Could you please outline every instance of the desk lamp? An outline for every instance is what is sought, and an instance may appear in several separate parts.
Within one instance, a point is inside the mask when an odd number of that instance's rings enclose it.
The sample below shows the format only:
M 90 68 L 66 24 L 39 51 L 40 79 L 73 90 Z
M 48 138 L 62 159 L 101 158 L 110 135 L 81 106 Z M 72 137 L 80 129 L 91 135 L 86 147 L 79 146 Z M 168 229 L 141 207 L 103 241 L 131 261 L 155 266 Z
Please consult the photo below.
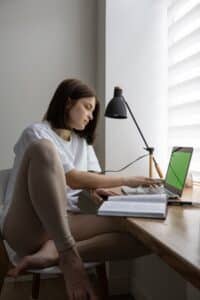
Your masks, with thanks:
M 143 141 L 145 145 L 145 149 L 149 154 L 149 177 L 152 178 L 152 173 L 153 163 L 160 178 L 163 178 L 163 176 L 159 166 L 155 159 L 153 155 L 154 149 L 154 148 L 149 146 L 137 122 L 128 104 L 124 98 L 122 94 L 122 89 L 118 87 L 114 87 L 114 96 L 110 101 L 107 106 L 105 113 L 105 116 L 108 117 L 112 118 L 123 119 L 127 118 L 127 112 L 126 108 L 127 108 L 131 116 L 133 121 L 136 126 Z

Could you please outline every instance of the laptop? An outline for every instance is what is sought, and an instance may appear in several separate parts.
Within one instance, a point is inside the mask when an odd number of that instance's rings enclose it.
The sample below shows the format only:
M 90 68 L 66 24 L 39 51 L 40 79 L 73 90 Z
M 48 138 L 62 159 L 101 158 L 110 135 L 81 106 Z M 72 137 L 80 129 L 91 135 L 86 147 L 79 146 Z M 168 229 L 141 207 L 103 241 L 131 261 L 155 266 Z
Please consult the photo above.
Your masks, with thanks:
M 180 198 L 182 194 L 184 187 L 192 155 L 193 151 L 193 147 L 173 147 L 170 158 L 165 178 L 163 186 L 152 187 L 141 187 L 135 188 L 123 187 L 122 190 L 125 194 L 166 194 L 169 199 Z

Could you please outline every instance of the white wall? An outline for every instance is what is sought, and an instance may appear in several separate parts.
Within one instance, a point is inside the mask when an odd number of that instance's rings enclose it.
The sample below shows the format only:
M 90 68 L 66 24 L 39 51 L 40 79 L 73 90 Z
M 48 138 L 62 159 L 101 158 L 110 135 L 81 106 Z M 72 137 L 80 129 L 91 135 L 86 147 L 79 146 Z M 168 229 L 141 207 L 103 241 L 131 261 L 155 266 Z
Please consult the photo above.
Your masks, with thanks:
M 156 0 L 143 0 L 139 1 L 135 0 L 108 0 L 106 8 L 106 100 L 112 99 L 114 86 L 118 85 L 123 88 L 125 98 L 129 104 L 150 146 L 154 146 L 156 150 L 155 155 L 163 168 L 165 168 L 164 159 L 166 152 L 166 81 L 166 30 L 164 14 L 166 14 L 164 7 L 164 1 Z M 133 122 L 129 115 L 128 120 L 122 120 L 106 119 L 106 168 L 117 168 L 145 153 L 143 149 L 144 145 Z M 134 165 L 126 172 L 130 174 L 147 174 L 148 168 L 148 158 Z
M 176 272 L 168 266 L 165 262 L 155 255 L 151 255 L 151 256 L 137 259 L 133 263 L 133 271 L 131 281 L 132 279 L 132 291 L 136 297 L 137 300 L 143 299 L 144 300 L 180 300 L 193 299 L 186 297 L 186 283 L 180 274 Z M 195 298 L 192 300 L 198 300 Z
M 45 111 L 55 89 L 60 81 L 67 77 L 78 77 L 95 87 L 96 81 L 96 1 L 92 0 L 22 0 L 18 1 L 0 1 L 0 39 L 1 43 L 0 58 L 0 131 L 1 146 L 0 168 L 5 168 L 11 166 L 13 157 L 12 148 L 22 129 L 30 123 L 41 119 Z
M 98 131 L 98 136 L 96 144 L 96 152 L 101 163 L 102 168 L 104 169 L 105 167 L 105 121 L 104 117 L 105 95 L 105 34 L 106 22 L 105 24 L 106 16 L 105 12 L 106 7 L 105 0 L 98 0 L 97 3 L 97 77 L 96 84 L 97 94 L 101 101 L 102 105 L 101 104 L 100 115 L 100 119 Z

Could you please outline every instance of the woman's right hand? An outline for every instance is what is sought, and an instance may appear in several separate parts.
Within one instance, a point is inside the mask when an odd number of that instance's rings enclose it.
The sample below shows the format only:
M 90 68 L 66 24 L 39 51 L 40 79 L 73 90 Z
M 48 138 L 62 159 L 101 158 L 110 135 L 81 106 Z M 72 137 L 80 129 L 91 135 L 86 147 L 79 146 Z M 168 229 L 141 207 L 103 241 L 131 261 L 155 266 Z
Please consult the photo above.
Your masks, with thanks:
M 81 259 L 78 253 L 75 249 L 70 249 L 60 254 L 60 267 L 63 272 L 67 294 L 69 300 L 97 300 L 97 298 L 92 288 L 85 270 Z
M 155 179 L 147 177 L 139 176 L 128 176 L 124 178 L 124 184 L 122 184 L 131 187 L 133 187 L 144 186 L 144 187 L 160 185 L 164 182 L 163 181 L 162 179 Z

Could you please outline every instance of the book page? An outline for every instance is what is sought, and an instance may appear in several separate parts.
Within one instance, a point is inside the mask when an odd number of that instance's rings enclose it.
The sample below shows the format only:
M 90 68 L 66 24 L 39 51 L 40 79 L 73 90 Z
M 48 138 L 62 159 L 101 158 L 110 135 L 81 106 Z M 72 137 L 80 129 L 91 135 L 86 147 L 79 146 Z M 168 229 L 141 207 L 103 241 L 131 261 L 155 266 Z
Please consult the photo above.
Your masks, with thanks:
M 140 202 L 158 203 L 167 203 L 167 196 L 164 194 L 156 194 L 152 195 L 150 194 L 148 195 L 126 195 L 112 196 L 108 197 L 108 201 L 122 201 L 135 202 L 142 203 Z
M 98 214 L 102 215 L 106 215 L 127 216 L 136 216 L 147 217 L 164 218 L 166 215 L 166 202 L 161 203 L 155 202 L 149 202 L 151 203 L 146 202 L 118 201 L 105 201 L 101 206 L 98 211 Z

